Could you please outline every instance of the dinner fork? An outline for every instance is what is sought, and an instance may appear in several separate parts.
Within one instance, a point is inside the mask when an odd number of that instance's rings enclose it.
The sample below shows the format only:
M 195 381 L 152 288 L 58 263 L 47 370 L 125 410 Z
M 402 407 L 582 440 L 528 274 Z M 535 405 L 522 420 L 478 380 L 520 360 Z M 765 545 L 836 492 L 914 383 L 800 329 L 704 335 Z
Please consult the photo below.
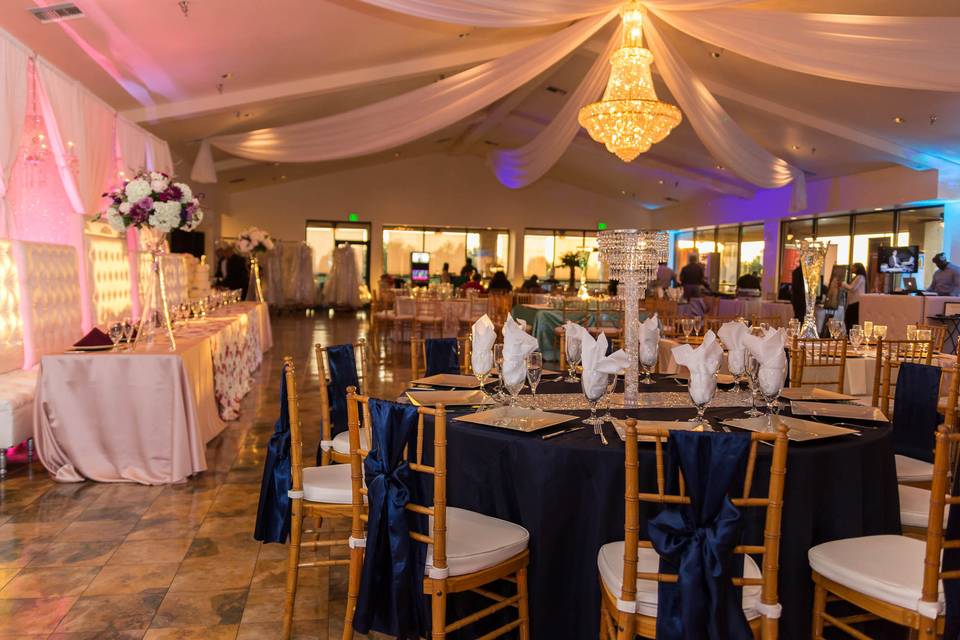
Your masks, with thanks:
M 602 423 L 594 424 L 594 434 L 599 435 L 602 445 L 607 446 L 608 442 L 604 434 L 602 427 Z

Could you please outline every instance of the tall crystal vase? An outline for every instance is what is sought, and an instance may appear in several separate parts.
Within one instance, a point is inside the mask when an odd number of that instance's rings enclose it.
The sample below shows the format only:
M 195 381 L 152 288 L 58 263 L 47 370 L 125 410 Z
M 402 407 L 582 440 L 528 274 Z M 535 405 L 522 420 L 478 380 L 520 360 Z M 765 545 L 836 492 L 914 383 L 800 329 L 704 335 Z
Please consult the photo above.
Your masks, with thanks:
M 797 244 L 799 250 L 801 267 L 804 280 L 806 312 L 799 333 L 799 338 L 819 338 L 816 320 L 816 304 L 819 294 L 821 277 L 829 244 L 817 241 L 799 240 Z
M 154 341 L 157 329 L 164 328 L 167 334 L 170 351 L 176 351 L 176 344 L 167 296 L 166 285 L 163 267 L 163 257 L 166 252 L 166 234 L 152 230 L 142 230 L 151 257 L 149 278 L 143 299 L 143 307 L 135 341 L 135 346 L 141 343 L 151 345 Z
M 265 302 L 262 289 L 259 261 L 255 253 L 251 253 L 249 258 L 250 262 L 250 278 L 252 286 L 248 287 L 251 291 L 253 295 L 253 299 L 257 302 Z M 248 299 L 251 297 L 249 294 Z

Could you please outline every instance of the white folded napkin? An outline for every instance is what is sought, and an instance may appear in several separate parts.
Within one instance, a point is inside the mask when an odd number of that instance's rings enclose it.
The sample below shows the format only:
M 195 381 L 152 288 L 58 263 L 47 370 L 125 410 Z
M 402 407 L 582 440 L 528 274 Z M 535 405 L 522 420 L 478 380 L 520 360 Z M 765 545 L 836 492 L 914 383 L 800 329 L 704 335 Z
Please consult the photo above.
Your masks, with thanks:
M 608 343 L 604 334 L 600 333 L 596 340 L 584 329 L 580 327 L 582 332 L 580 336 L 582 353 L 582 366 L 583 370 L 581 376 L 583 389 L 589 398 L 599 398 L 602 394 L 609 381 L 608 374 L 615 374 L 628 368 L 629 362 L 627 354 L 622 350 L 606 355 Z
M 731 321 L 723 324 L 717 332 L 718 336 L 728 351 L 728 368 L 731 374 L 740 375 L 745 371 L 745 348 L 743 342 L 743 338 L 749 333 L 749 329 L 744 323 L 736 321 Z
M 524 331 L 522 327 L 508 314 L 503 327 L 504 342 L 503 355 L 503 369 L 501 374 L 504 384 L 513 385 L 522 383 L 526 376 L 526 357 L 538 348 L 539 344 L 537 339 Z
M 762 392 L 766 395 L 771 396 L 776 394 L 782 389 L 786 375 L 787 363 L 785 351 L 786 335 L 783 329 L 768 329 L 763 337 L 747 334 L 743 339 L 744 346 L 759 363 L 758 383 Z
M 475 374 L 486 373 L 492 369 L 494 360 L 492 348 L 496 340 L 496 330 L 490 318 L 485 314 L 472 325 L 472 343 L 471 364 Z
M 690 344 L 684 344 L 673 347 L 672 352 L 677 365 L 685 366 L 689 371 L 688 389 L 692 399 L 697 404 L 706 404 L 712 398 L 716 388 L 716 374 L 722 361 L 723 351 L 712 330 L 708 330 L 704 336 L 702 344 L 694 349 Z
M 576 360 L 576 354 L 581 353 L 581 336 L 586 334 L 589 338 L 589 333 L 580 325 L 567 320 L 564 326 L 565 348 L 567 360 Z
M 650 366 L 656 363 L 658 357 L 658 353 L 660 336 L 660 330 L 658 316 L 655 314 L 642 322 L 639 327 L 639 356 L 640 362 Z

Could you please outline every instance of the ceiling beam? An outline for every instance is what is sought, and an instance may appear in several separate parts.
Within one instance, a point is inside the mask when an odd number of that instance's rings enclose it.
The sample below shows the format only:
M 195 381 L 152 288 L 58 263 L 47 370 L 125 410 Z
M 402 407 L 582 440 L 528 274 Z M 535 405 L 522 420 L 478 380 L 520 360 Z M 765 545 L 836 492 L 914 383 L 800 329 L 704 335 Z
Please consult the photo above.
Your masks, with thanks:
M 203 114 L 234 109 L 249 104 L 274 100 L 319 95 L 452 69 L 501 57 L 543 38 L 537 36 L 469 49 L 404 60 L 392 63 L 246 89 L 198 97 L 186 100 L 125 110 L 120 114 L 135 122 L 156 122 L 161 120 L 191 117 Z

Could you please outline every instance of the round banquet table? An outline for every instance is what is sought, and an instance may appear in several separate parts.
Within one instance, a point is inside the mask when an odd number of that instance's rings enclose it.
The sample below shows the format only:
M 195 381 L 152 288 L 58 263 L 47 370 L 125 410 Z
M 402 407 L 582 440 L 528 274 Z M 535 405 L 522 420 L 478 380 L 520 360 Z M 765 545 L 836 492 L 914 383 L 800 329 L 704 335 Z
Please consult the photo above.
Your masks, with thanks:
M 447 410 L 448 503 L 520 524 L 530 532 L 529 594 L 532 638 L 581 639 L 598 637 L 600 598 L 596 556 L 603 543 L 624 539 L 624 445 L 608 422 L 604 427 L 609 446 L 603 446 L 591 427 L 543 441 L 541 435 L 558 427 L 531 434 L 457 421 L 464 411 Z M 865 424 L 860 437 L 850 436 L 789 445 L 781 539 L 779 595 L 783 610 L 779 631 L 782 639 L 809 638 L 813 590 L 806 550 L 822 542 L 849 537 L 900 533 L 898 492 L 890 428 L 885 424 L 869 427 Z M 614 416 L 653 420 L 689 419 L 695 412 L 690 408 L 613 409 Z M 655 487 L 655 461 L 653 445 L 640 443 L 640 489 Z M 741 509 L 746 522 L 745 541 L 761 544 L 764 510 L 755 508 Z M 765 496 L 771 449 L 761 445 L 754 490 Z M 570 393 L 580 390 L 576 383 L 542 383 L 538 393 Z M 657 384 L 641 388 L 641 392 L 680 391 L 675 380 L 660 377 Z M 743 417 L 743 408 L 707 409 L 708 419 Z M 646 519 L 654 515 L 656 506 L 641 504 L 641 536 Z M 432 438 L 432 421 L 428 421 L 427 435 Z M 584 411 L 564 411 L 586 416 Z

